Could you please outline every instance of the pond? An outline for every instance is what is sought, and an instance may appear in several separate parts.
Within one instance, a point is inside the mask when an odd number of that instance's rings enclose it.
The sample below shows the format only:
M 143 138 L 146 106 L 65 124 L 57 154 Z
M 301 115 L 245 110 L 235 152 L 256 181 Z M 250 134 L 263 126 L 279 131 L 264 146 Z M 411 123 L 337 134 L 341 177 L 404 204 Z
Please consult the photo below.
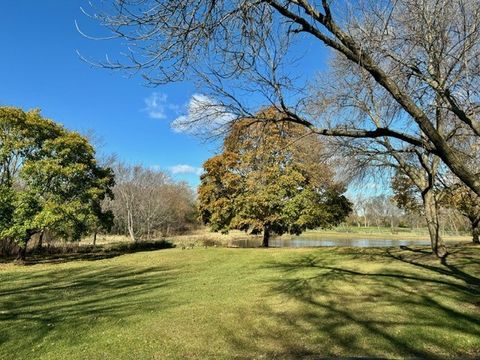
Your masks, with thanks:
M 298 238 L 288 239 L 274 238 L 269 243 L 270 247 L 283 248 L 295 248 L 318 247 L 393 247 L 419 245 L 429 246 L 430 244 L 429 240 L 409 240 L 360 238 L 309 238 Z M 245 248 L 258 247 L 262 244 L 260 239 L 252 239 L 248 240 L 236 240 L 231 242 L 230 246 Z
M 292 239 L 273 239 L 269 242 L 271 247 L 286 247 L 291 248 L 314 247 L 391 247 L 421 245 L 430 245 L 429 240 L 406 240 L 368 239 L 361 238 L 349 239 L 344 238 L 324 239 L 307 239 L 296 238 Z

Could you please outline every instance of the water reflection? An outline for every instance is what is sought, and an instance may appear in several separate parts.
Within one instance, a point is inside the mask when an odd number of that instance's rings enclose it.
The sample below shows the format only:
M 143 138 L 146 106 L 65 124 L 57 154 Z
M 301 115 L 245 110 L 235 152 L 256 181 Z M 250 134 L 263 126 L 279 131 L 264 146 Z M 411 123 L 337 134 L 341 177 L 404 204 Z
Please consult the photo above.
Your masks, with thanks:
M 337 238 L 335 239 L 284 239 L 273 239 L 270 245 L 273 247 L 330 247 L 336 246 L 347 247 L 388 247 L 399 246 L 422 245 L 428 245 L 431 243 L 427 240 L 398 240 L 376 239 L 345 239 Z
M 292 239 L 284 239 L 278 238 L 270 240 L 270 246 L 280 248 L 293 248 L 316 247 L 393 247 L 419 245 L 430 245 L 429 240 L 406 240 L 372 239 L 365 239 L 359 238 L 351 239 L 339 238 L 329 239 L 325 238 L 321 239 L 296 238 Z M 262 242 L 258 239 L 252 239 L 248 240 L 237 240 L 232 242 L 229 246 L 245 248 L 259 247 Z

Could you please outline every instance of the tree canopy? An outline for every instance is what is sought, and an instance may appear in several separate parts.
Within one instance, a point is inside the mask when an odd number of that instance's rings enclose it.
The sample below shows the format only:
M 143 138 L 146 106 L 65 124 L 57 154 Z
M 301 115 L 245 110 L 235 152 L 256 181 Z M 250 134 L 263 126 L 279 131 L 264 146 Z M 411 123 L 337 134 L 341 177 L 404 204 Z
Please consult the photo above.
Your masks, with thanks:
M 273 122 L 263 123 L 251 118 L 246 118 L 234 124 L 224 141 L 222 153 L 207 160 L 204 165 L 205 172 L 201 177 L 201 184 L 199 188 L 199 204 L 202 220 L 215 231 L 227 232 L 231 229 L 239 229 L 255 234 L 263 231 L 264 239 L 264 246 L 268 246 L 270 232 L 280 235 L 286 233 L 299 234 L 308 228 L 325 227 L 337 224 L 347 216 L 351 209 L 351 203 L 342 195 L 344 187 L 333 180 L 334 174 L 329 165 L 321 161 L 322 145 L 317 136 L 310 133 L 302 126 L 286 122 Z
M 19 245 L 24 256 L 26 247 L 31 236 L 47 229 L 65 239 L 78 240 L 92 227 L 107 226 L 111 223 L 112 217 L 110 213 L 102 211 L 101 202 L 107 197 L 112 197 L 111 188 L 115 182 L 110 168 L 99 166 L 96 162 L 94 149 L 84 137 L 75 132 L 68 131 L 62 126 L 42 117 L 39 111 L 25 112 L 17 108 L 1 107 L 0 112 L 0 187 L 1 197 L 0 238 L 8 238 Z
M 109 32 L 101 38 L 120 41 L 125 50 L 117 61 L 108 59 L 99 65 L 113 69 L 123 69 L 142 74 L 150 84 L 161 84 L 196 77 L 202 85 L 202 91 L 213 96 L 214 100 L 203 101 L 207 107 L 202 116 L 196 115 L 192 119 L 208 118 L 215 114 L 231 121 L 257 113 L 259 104 L 269 103 L 284 113 L 284 120 L 304 125 L 323 135 L 384 140 L 388 137 L 398 150 L 413 149 L 435 155 L 476 194 L 480 195 L 479 166 L 461 149 L 466 137 L 478 145 L 480 137 L 479 104 L 480 3 L 476 1 L 453 0 L 321 1 L 306 0 L 290 1 L 283 0 L 235 1 L 201 0 L 110 0 L 108 7 L 92 7 L 93 15 Z M 315 77 L 310 67 L 298 66 L 299 44 L 308 46 L 325 45 L 337 55 L 333 61 L 347 63 L 345 80 L 336 84 L 348 92 L 360 90 L 360 95 L 372 98 L 374 103 L 387 99 L 390 103 L 388 117 L 364 121 L 352 121 L 352 104 L 345 104 L 341 96 L 333 100 L 329 93 L 331 83 L 321 89 L 327 95 L 322 105 L 328 108 L 333 104 L 341 110 L 332 120 L 310 110 L 309 102 L 318 102 L 318 94 L 309 90 L 320 87 L 327 76 Z M 311 62 L 318 63 L 319 55 L 316 51 L 306 52 Z M 448 120 L 438 125 L 438 110 Z M 218 105 L 215 112 L 212 105 Z

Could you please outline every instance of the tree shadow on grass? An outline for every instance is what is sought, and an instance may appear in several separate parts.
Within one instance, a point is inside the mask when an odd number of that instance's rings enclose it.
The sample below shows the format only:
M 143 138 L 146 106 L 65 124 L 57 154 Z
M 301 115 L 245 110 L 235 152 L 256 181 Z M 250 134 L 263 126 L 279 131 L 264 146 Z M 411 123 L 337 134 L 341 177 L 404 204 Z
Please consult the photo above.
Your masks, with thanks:
M 435 272 L 442 275 L 460 280 L 471 286 L 471 288 L 476 294 L 480 294 L 480 278 L 464 271 L 461 268 L 478 261 L 479 259 L 469 254 L 462 253 L 465 249 L 463 245 L 458 245 L 449 248 L 449 253 L 438 262 L 435 258 L 433 262 L 430 254 L 418 249 L 406 246 L 402 246 L 400 250 L 392 249 L 387 250 L 387 254 L 394 259 L 422 268 Z M 460 254 L 462 256 L 456 256 Z
M 177 304 L 173 300 L 163 295 L 161 289 L 169 287 L 175 280 L 177 271 L 166 267 L 110 266 L 105 268 L 82 265 L 69 268 L 55 268 L 50 271 L 32 271 L 26 267 L 24 271 L 10 272 L 7 277 L 3 276 L 0 286 L 0 358 L 27 358 L 40 355 L 41 351 L 37 345 L 47 342 L 53 344 L 60 343 L 74 346 L 83 342 L 91 329 L 97 326 L 113 326 L 126 325 L 132 320 L 132 316 L 152 312 L 162 311 Z
M 86 245 L 63 249 L 61 247 L 45 248 L 39 251 L 38 250 L 28 255 L 26 260 L 19 262 L 19 264 L 28 265 L 42 264 L 63 263 L 74 261 L 91 261 L 108 259 L 127 254 L 146 251 L 152 251 L 164 249 L 175 248 L 174 244 L 164 239 L 159 241 L 144 241 L 133 243 L 117 243 L 105 245 Z M 0 259 L 0 261 L 5 263 L 14 261 L 14 258 L 9 258 L 5 259 Z
M 272 280 L 268 282 L 270 296 L 278 296 L 284 303 L 278 306 L 262 306 L 255 317 L 276 318 L 274 323 L 265 323 L 263 328 L 256 329 L 257 344 L 231 333 L 233 349 L 250 345 L 252 353 L 263 353 L 266 358 L 286 359 L 305 358 L 420 358 L 431 359 L 454 358 L 471 359 L 480 358 L 480 311 L 476 305 L 480 292 L 477 275 L 480 265 L 468 262 L 480 256 L 459 250 L 451 254 L 446 265 L 433 258 L 422 258 L 425 254 L 412 252 L 407 249 L 399 250 L 375 250 L 376 263 L 370 265 L 366 251 L 364 260 L 357 254 L 353 257 L 339 250 L 339 256 L 329 257 L 327 251 L 297 256 L 286 262 L 271 262 L 266 267 L 273 271 Z M 268 343 L 276 343 L 276 348 L 268 348 Z

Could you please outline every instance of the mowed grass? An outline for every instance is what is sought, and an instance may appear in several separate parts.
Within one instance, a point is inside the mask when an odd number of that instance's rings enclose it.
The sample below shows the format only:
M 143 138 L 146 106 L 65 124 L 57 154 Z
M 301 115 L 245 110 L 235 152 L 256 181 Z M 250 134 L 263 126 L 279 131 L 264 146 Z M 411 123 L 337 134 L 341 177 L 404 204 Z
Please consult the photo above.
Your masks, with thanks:
M 462 245 L 450 249 L 452 253 L 443 265 L 429 255 L 426 248 L 388 249 L 325 248 L 317 249 L 254 249 L 196 248 L 192 250 L 172 249 L 128 254 L 108 259 L 22 266 L 10 264 L 0 265 L 0 359 L 174 359 L 195 358 L 286 359 L 332 357 L 431 358 L 480 358 L 480 248 Z

